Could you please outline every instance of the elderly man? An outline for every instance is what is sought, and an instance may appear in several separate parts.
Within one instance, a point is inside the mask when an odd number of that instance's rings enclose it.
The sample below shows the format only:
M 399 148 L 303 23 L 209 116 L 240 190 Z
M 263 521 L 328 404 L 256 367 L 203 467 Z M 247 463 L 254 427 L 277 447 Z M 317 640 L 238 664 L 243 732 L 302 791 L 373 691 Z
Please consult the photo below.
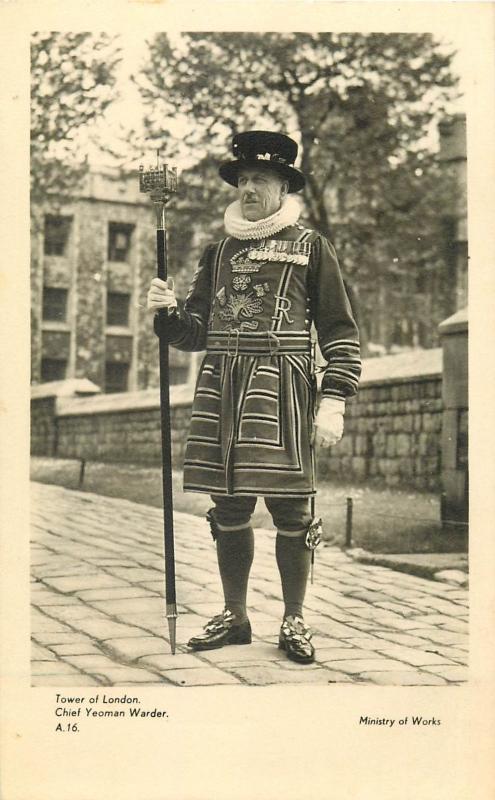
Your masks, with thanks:
M 290 137 L 273 132 L 249 131 L 233 137 L 233 159 L 220 165 L 220 178 L 237 188 L 237 199 L 225 211 L 226 238 L 205 248 L 185 302 L 176 299 L 172 281 L 153 280 L 147 297 L 150 311 L 170 310 L 164 325 L 156 315 L 155 331 L 178 349 L 192 351 L 206 350 L 197 382 L 184 464 L 184 490 L 210 493 L 214 506 L 207 515 L 215 542 L 224 596 L 224 610 L 206 625 L 203 632 L 188 642 L 193 651 L 251 642 L 251 628 L 246 609 L 248 579 L 254 553 L 254 538 L 250 522 L 258 497 L 262 496 L 276 526 L 276 555 L 285 607 L 278 643 L 290 659 L 302 664 L 315 661 L 310 629 L 303 620 L 303 606 L 316 525 L 312 518 L 310 500 L 315 494 L 314 445 L 333 446 L 342 437 L 345 399 L 355 394 L 360 371 L 358 331 L 341 276 L 334 248 L 326 238 L 298 223 L 300 208 L 292 194 L 304 188 L 304 175 L 294 167 L 298 146 Z M 315 385 L 311 333 L 313 324 L 326 366 L 322 382 L 320 407 L 314 419 Z

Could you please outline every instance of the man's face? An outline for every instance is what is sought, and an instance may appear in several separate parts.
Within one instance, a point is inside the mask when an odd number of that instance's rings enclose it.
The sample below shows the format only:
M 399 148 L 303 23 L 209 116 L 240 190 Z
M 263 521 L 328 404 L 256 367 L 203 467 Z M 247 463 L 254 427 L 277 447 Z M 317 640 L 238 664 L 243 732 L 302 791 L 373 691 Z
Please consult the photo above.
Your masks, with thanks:
M 288 183 L 280 178 L 277 173 L 269 169 L 252 167 L 240 169 L 238 180 L 238 194 L 244 218 L 250 221 L 257 221 L 272 215 L 279 209 L 288 191 Z

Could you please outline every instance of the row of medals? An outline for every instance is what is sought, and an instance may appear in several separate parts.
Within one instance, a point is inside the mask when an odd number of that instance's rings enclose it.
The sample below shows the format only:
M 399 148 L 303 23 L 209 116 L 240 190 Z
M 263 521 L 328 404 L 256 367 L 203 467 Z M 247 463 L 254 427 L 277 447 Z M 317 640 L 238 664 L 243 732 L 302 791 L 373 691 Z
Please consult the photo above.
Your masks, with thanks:
M 296 264 L 304 266 L 308 265 L 311 248 L 311 243 L 307 242 L 299 242 L 279 240 L 272 240 L 267 243 L 263 243 L 256 247 L 249 250 L 244 257 L 238 252 L 231 260 L 232 272 L 257 272 L 262 264 L 257 264 L 254 262 L 279 262 Z

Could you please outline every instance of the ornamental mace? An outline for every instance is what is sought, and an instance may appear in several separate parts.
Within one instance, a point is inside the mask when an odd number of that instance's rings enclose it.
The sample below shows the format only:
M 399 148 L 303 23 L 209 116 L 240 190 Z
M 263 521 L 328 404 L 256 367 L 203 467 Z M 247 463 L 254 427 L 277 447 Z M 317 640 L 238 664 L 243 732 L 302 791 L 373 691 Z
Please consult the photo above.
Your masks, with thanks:
M 167 322 L 167 313 L 163 310 L 159 310 L 160 335 L 159 340 L 160 407 L 161 415 L 162 461 L 162 479 L 164 522 L 165 586 L 166 614 L 168 622 L 171 651 L 175 655 L 177 610 L 176 599 L 172 480 L 171 447 L 169 358 L 168 341 L 166 332 Z M 167 243 L 165 209 L 171 195 L 177 191 L 177 168 L 169 168 L 167 164 L 160 166 L 159 159 L 159 151 L 157 151 L 157 166 L 146 171 L 140 166 L 139 183 L 140 191 L 148 194 L 155 207 L 156 219 L 157 275 L 162 280 L 167 281 Z

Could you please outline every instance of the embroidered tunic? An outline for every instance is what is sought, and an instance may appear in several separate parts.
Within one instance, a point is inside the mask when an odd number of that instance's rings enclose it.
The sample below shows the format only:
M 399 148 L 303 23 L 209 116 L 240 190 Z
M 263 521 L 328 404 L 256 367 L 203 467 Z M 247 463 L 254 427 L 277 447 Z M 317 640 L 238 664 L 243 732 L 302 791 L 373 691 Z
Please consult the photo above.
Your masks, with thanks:
M 322 381 L 322 396 L 347 399 L 356 393 L 360 370 L 358 333 L 332 244 L 317 232 L 292 224 L 270 239 L 245 241 L 229 237 L 205 248 L 186 300 L 167 321 L 168 342 L 182 351 L 207 351 L 198 375 L 184 462 L 184 489 L 214 494 L 286 496 L 309 496 L 315 493 L 313 459 L 315 380 L 312 369 L 311 328 L 316 329 L 320 350 L 327 364 Z M 157 334 L 164 335 L 157 316 Z

